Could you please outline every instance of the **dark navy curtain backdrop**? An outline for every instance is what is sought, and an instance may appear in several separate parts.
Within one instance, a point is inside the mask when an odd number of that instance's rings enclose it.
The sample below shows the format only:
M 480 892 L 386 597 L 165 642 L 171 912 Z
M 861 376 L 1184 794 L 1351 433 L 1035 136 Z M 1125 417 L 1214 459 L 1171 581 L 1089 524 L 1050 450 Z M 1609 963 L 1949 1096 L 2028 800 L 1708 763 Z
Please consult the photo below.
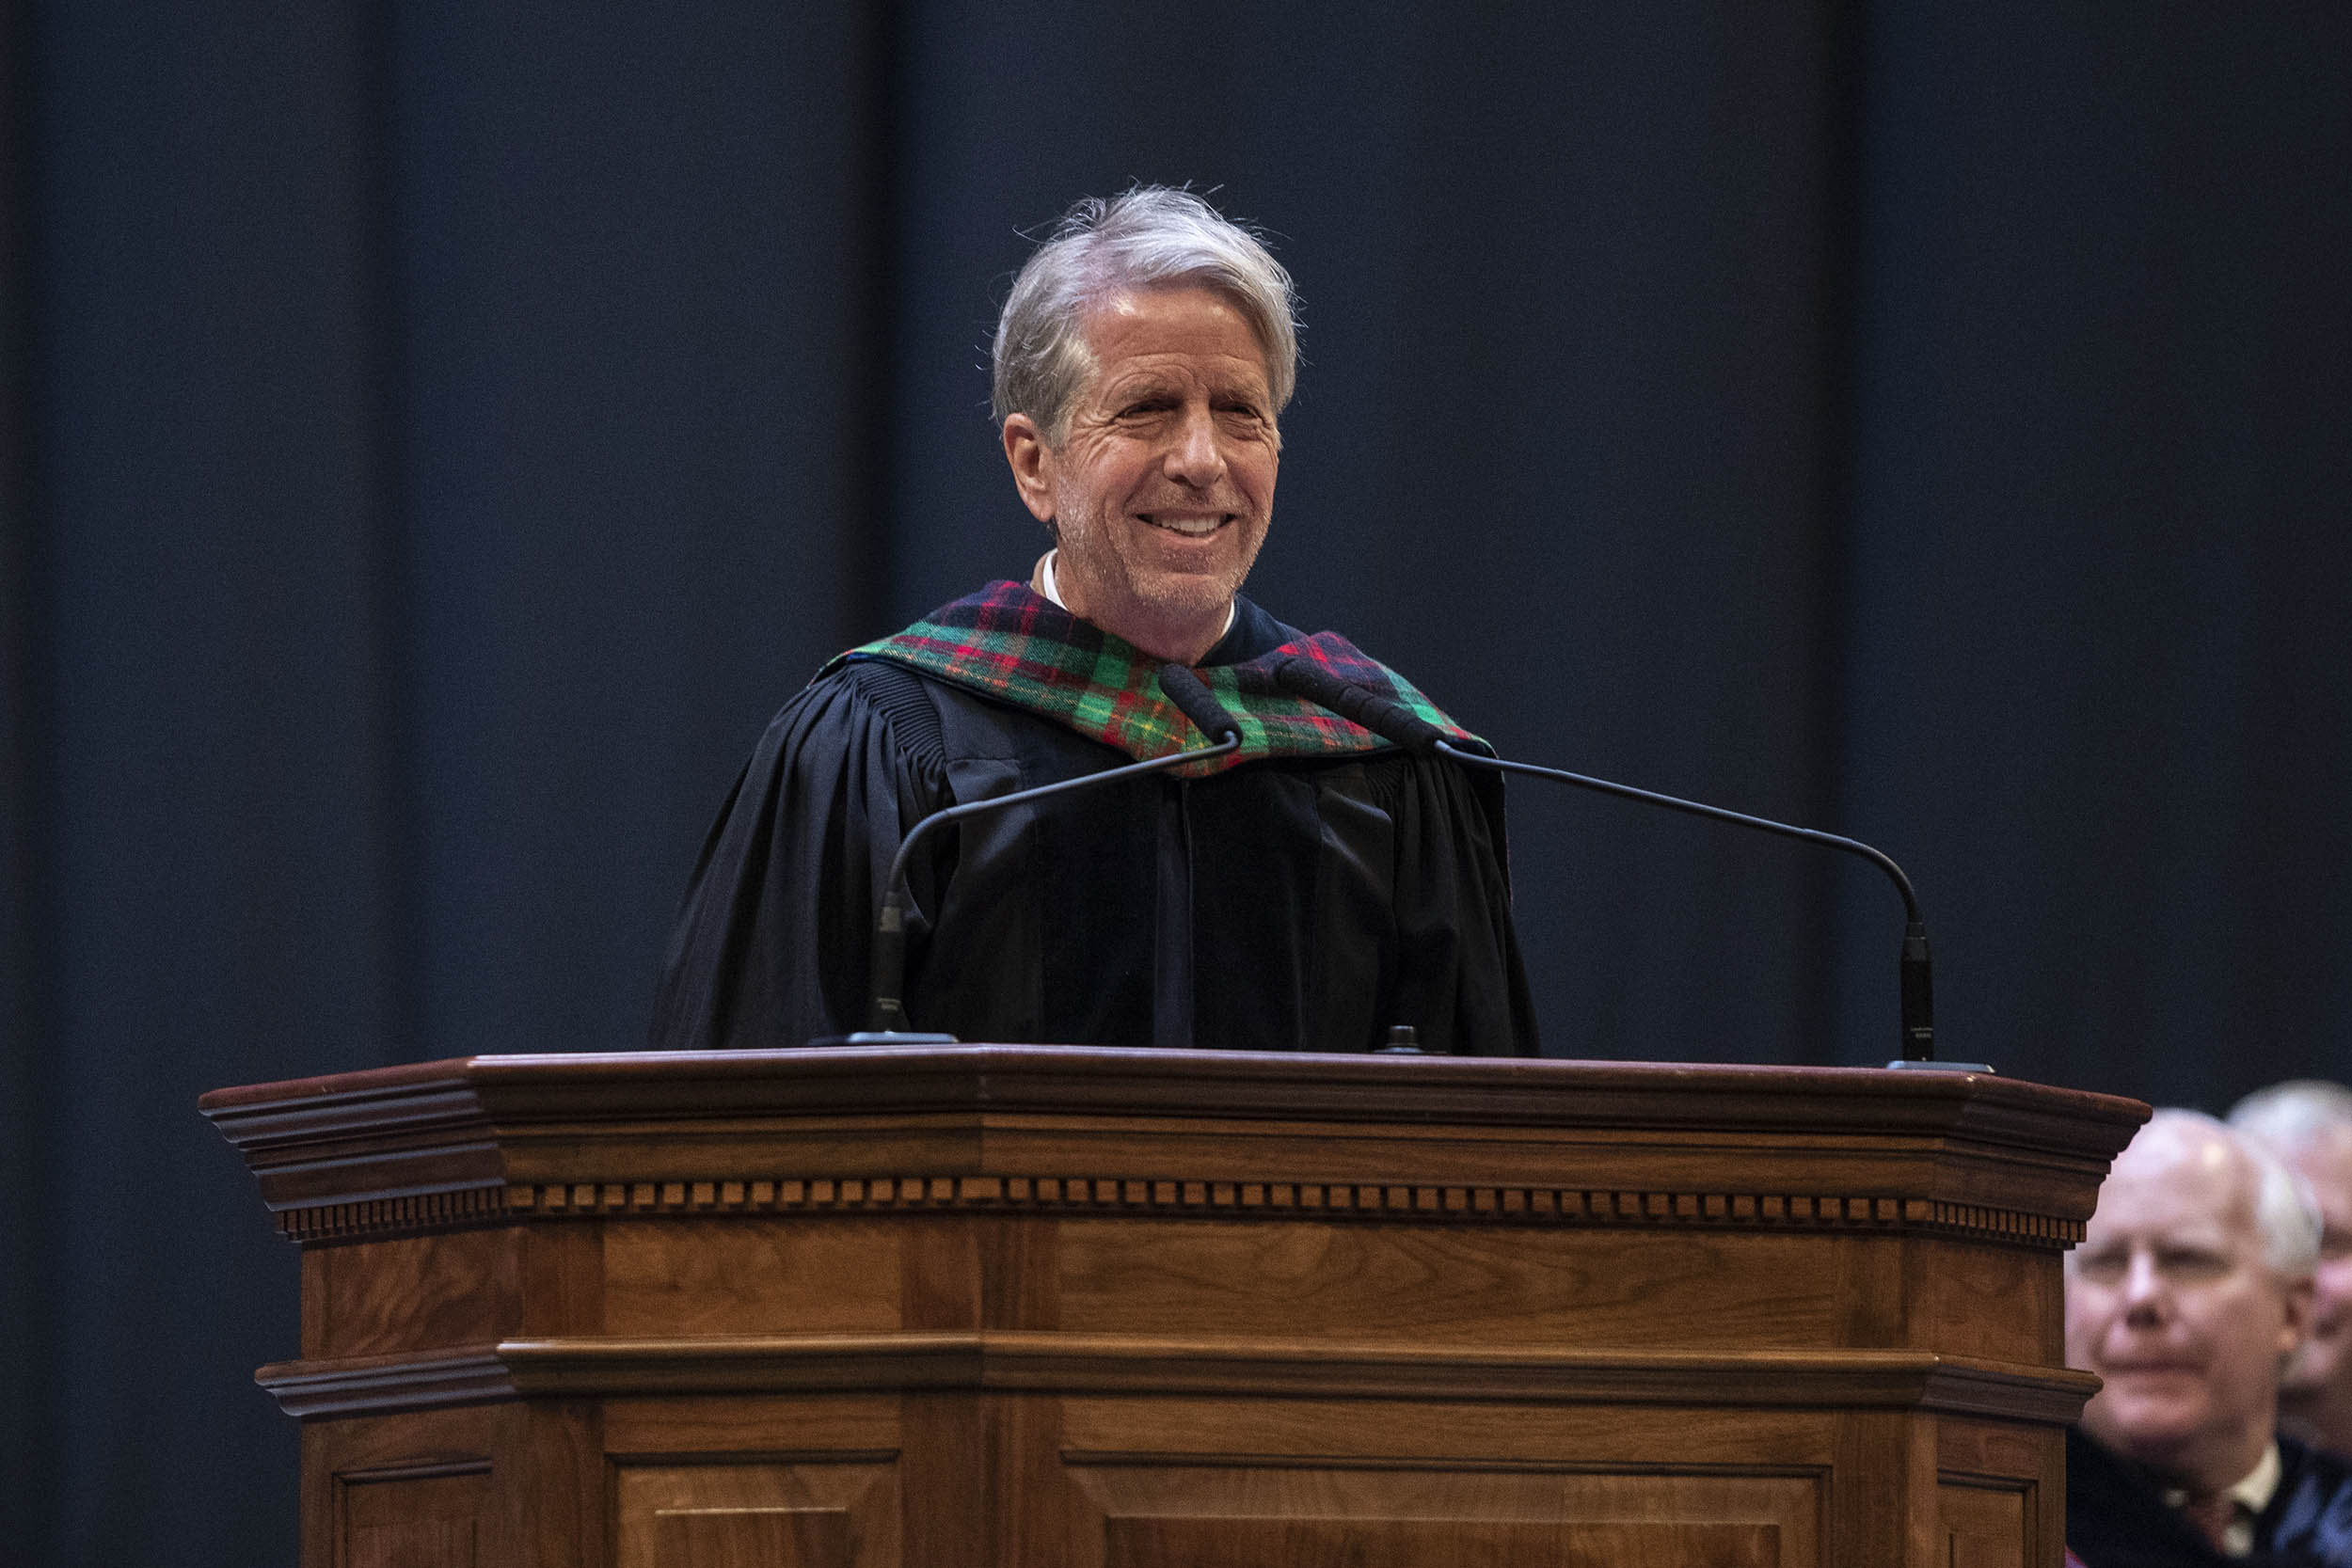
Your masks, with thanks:
M 292 1563 L 295 1434 L 248 1376 L 295 1349 L 294 1256 L 192 1101 L 205 1087 L 474 1053 L 628 1049 L 640 1040 L 665 930 L 705 825 L 766 719 L 825 657 L 1035 557 L 986 415 L 985 339 L 1028 227 L 1135 179 L 1190 182 L 1273 231 L 1305 294 L 1307 361 L 1257 597 L 1290 622 L 1344 629 L 1510 752 L 1859 834 L 1910 867 L 1937 937 L 1943 1049 L 2018 1075 L 2212 1107 L 2278 1076 L 2352 1073 L 2352 9 L 2337 4 L 1764 4 L 987 7 L 926 0 L 675 6 L 0 0 L 0 1559 L 50 1565 Z M 1517 904 L 1549 1048 L 1564 1055 L 1865 1064 L 1892 1053 L 1897 902 L 1868 870 L 1530 784 L 1512 790 Z

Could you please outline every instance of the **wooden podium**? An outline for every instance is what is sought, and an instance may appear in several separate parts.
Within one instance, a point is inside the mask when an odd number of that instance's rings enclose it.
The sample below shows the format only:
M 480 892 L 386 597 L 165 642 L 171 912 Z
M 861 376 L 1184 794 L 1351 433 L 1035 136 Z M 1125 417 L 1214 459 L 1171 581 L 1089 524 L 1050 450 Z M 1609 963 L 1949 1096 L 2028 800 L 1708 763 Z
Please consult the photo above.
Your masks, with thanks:
M 2096 1383 L 2061 1366 L 2060 1251 L 2079 1237 L 2107 1164 L 2147 1112 L 2134 1101 L 1963 1073 L 962 1046 L 828 1052 L 479 1057 L 212 1093 L 201 1107 L 246 1158 L 284 1234 L 303 1246 L 301 1355 L 258 1376 L 303 1427 L 302 1541 L 307 1568 L 1533 1568 L 1592 1566 L 2058 1568 L 2062 1527 L 2061 1432 Z

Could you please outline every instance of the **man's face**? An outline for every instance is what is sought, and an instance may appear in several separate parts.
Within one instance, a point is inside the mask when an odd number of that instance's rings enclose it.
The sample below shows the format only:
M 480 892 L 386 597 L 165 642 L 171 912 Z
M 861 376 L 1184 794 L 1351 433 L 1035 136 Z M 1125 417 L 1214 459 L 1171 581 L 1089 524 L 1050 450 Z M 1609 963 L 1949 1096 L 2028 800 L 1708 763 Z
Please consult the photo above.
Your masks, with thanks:
M 1097 371 L 1072 408 L 1066 436 L 1053 449 L 1025 415 L 1008 419 L 1004 442 L 1025 504 L 1057 528 L 1057 584 L 1073 611 L 1166 657 L 1205 653 L 1263 543 L 1270 519 L 1279 445 L 1261 343 L 1245 317 L 1223 296 L 1203 287 L 1137 290 L 1114 296 L 1090 313 L 1084 327 Z
M 2335 1126 L 2299 1146 L 2286 1162 L 2309 1185 L 2318 1204 L 2323 1221 L 2320 1259 L 2314 1275 L 2315 1293 L 2310 1339 L 2288 1371 L 2287 1387 L 2316 1390 L 2330 1385 L 2352 1389 L 2352 1129 Z
M 2241 1478 L 2258 1461 L 2275 1422 L 2277 1379 L 2282 1360 L 2300 1341 L 2309 1308 L 2309 1281 L 2279 1277 L 2264 1263 L 2254 1213 L 2255 1174 L 2232 1144 L 2202 1130 L 2160 1125 L 2147 1131 L 2119 1158 L 2100 1194 L 2097 1210 L 2066 1268 L 2066 1337 L 2068 1364 L 2099 1373 L 2106 1385 L 2085 1409 L 2083 1426 L 2108 1448 L 2197 1486 L 2224 1486 Z

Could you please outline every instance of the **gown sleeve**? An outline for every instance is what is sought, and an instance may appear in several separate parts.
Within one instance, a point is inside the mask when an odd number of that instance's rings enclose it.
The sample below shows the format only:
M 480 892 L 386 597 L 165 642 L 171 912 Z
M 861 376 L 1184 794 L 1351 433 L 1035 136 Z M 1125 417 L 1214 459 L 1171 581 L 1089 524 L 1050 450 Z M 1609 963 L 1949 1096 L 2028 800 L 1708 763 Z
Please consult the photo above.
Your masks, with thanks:
M 737 781 L 703 847 L 665 961 L 648 1043 L 668 1050 L 790 1047 L 865 1026 L 870 935 L 882 880 L 907 828 L 950 800 L 934 728 L 928 739 L 907 711 L 908 680 L 882 666 L 856 662 L 814 683 L 779 712 Z M 934 908 L 935 858 L 918 857 L 909 873 L 918 905 Z
M 1392 1017 L 1421 1021 L 1423 1049 L 1457 1054 L 1534 1055 L 1540 1053 L 1534 1008 L 1512 920 L 1501 782 L 1435 759 L 1416 759 L 1397 804 L 1397 855 L 1393 898 L 1399 958 Z

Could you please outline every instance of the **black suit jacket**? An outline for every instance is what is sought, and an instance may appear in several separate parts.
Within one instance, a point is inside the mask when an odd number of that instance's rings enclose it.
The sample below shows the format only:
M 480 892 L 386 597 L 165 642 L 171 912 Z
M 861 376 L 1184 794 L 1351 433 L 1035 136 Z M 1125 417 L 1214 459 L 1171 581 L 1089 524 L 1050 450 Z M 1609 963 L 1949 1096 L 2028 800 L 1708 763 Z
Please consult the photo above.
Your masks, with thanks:
M 2280 1485 L 2256 1525 L 2253 1557 L 2238 1560 L 2224 1559 L 2162 1500 L 2163 1481 L 2141 1466 L 2116 1455 L 2074 1428 L 2067 1433 L 2067 1545 L 2090 1568 L 2225 1568 L 2231 1562 L 2265 1568 L 2352 1568 L 2352 1467 L 2342 1457 L 2279 1438 L 2282 1468 Z

